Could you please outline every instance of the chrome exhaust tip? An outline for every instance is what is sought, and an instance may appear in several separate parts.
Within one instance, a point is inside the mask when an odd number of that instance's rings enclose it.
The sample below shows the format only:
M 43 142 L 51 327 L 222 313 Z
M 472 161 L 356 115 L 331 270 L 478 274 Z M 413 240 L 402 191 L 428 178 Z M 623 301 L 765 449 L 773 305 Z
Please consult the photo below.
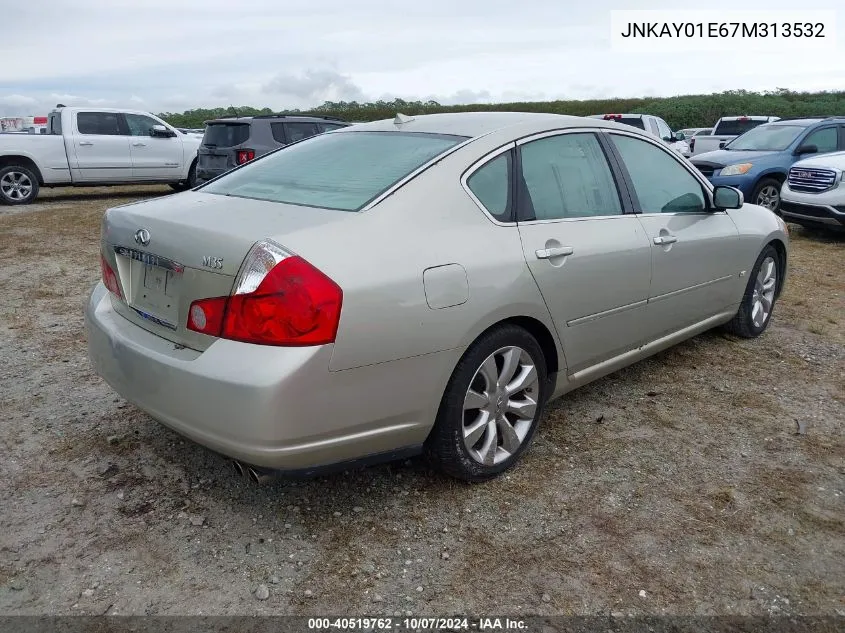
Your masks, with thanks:
M 251 467 L 247 469 L 247 473 L 250 480 L 257 485 L 262 485 L 267 483 L 275 478 L 274 475 L 269 472 L 261 471 Z

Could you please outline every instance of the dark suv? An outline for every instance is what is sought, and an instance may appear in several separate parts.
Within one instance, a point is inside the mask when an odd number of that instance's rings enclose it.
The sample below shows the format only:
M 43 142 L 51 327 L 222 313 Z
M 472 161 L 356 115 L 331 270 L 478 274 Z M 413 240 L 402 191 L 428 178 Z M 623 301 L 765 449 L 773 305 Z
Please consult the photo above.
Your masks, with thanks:
M 201 146 L 198 151 L 196 174 L 197 184 L 207 181 L 237 166 L 285 145 L 334 129 L 351 125 L 335 117 L 274 114 L 249 117 L 227 118 L 216 119 L 207 122 Z

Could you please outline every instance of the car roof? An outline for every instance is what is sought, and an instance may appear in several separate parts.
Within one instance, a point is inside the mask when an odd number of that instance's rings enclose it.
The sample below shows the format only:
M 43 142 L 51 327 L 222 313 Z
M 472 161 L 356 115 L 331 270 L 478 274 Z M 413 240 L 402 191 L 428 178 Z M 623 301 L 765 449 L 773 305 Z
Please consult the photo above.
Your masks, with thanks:
M 534 128 L 538 131 L 546 129 L 555 129 L 586 126 L 619 129 L 618 124 L 614 122 L 566 115 L 526 112 L 497 112 L 478 112 L 444 113 L 414 116 L 409 118 L 400 124 L 396 123 L 397 119 L 387 119 L 359 124 L 331 132 L 334 133 L 346 133 L 358 131 L 396 131 L 454 135 L 474 138 L 505 129 L 519 127 L 528 130 Z
M 294 122 L 330 122 L 347 125 L 348 123 L 336 117 L 312 115 L 282 114 L 272 114 L 268 115 L 259 115 L 238 117 L 236 116 L 210 119 L 205 123 L 226 123 L 230 122 L 239 123 L 248 123 L 254 120 L 270 120 L 277 119 Z
M 767 125 L 798 125 L 809 126 L 829 119 L 834 120 L 843 120 L 845 117 L 809 117 L 805 118 L 789 118 L 781 119 L 777 121 L 771 122 Z

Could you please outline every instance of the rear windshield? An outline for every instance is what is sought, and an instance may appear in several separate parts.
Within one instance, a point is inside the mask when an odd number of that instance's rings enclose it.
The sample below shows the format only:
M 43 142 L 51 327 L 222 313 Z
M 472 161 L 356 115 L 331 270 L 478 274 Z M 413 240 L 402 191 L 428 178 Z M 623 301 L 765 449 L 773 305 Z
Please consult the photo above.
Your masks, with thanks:
M 250 135 L 250 125 L 247 123 L 209 123 L 205 129 L 203 140 L 203 145 L 211 147 L 230 147 L 241 144 L 247 141 Z
M 716 127 L 713 135 L 740 135 L 766 122 L 763 120 L 754 120 L 749 119 L 745 120 L 736 120 L 720 121 Z
M 614 117 L 605 119 L 608 120 L 613 121 L 627 125 L 643 130 L 645 130 L 644 118 L 640 117 Z
M 315 136 L 271 153 L 202 187 L 202 192 L 347 211 L 356 211 L 416 169 L 466 139 L 459 136 L 403 132 L 349 132 Z

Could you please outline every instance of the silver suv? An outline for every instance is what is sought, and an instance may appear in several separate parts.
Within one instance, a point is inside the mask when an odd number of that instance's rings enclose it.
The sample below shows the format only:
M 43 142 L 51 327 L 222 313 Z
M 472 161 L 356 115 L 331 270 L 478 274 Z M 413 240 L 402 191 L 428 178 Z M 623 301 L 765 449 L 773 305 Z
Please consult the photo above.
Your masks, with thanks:
M 224 118 L 208 121 L 199 150 L 196 171 L 198 185 L 224 173 L 229 170 L 285 145 L 334 129 L 351 125 L 335 117 L 274 114 L 248 117 Z

